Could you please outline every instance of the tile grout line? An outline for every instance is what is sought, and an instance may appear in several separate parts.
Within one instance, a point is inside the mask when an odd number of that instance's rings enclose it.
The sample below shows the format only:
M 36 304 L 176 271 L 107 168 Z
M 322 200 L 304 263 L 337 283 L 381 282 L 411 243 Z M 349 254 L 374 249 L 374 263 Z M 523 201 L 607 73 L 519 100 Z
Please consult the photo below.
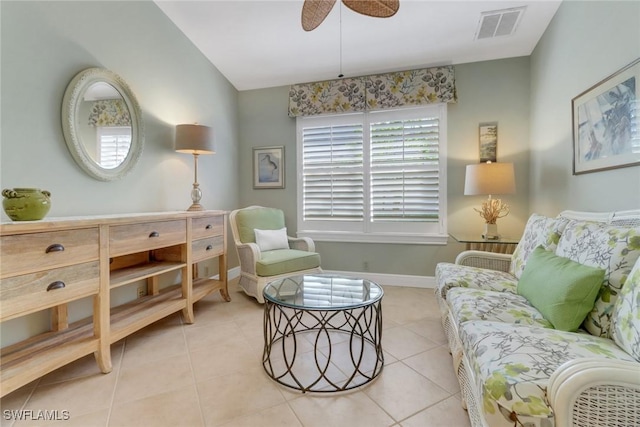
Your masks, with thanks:
M 20 407 L 20 411 L 24 411 L 27 405 L 35 393 L 36 390 L 40 384 L 41 381 L 43 377 L 41 377 L 36 380 L 36 382 L 21 406 Z M 11 423 L 10 423 L 8 427 L 13 427 L 16 423 L 17 419 L 13 419 Z
M 117 372 L 112 372 L 109 374 L 115 374 L 116 378 L 111 396 L 109 408 L 108 412 L 105 426 L 107 427 L 109 426 L 113 409 L 116 393 L 119 381 L 119 377 L 122 366 L 124 355 L 127 345 L 127 340 L 125 337 L 119 357 L 119 361 L 118 365 Z
M 205 418 L 202 406 L 202 402 L 200 398 L 200 394 L 198 389 L 197 382 L 191 356 L 191 351 L 189 347 L 188 342 L 186 335 L 185 325 L 184 320 L 181 313 L 179 317 L 180 321 L 180 326 L 185 347 L 189 364 L 192 380 L 193 378 L 193 385 L 199 410 L 202 426 L 206 426 Z

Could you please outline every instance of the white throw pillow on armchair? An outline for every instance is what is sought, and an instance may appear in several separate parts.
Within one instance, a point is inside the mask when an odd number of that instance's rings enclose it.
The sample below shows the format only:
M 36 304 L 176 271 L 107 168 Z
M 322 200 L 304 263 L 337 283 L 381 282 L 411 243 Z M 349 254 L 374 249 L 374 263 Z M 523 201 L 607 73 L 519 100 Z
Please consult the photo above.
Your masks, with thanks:
M 255 229 L 255 240 L 261 251 L 266 251 L 280 249 L 289 249 L 287 234 L 287 230 L 285 226 L 284 228 L 276 230 L 265 230 Z

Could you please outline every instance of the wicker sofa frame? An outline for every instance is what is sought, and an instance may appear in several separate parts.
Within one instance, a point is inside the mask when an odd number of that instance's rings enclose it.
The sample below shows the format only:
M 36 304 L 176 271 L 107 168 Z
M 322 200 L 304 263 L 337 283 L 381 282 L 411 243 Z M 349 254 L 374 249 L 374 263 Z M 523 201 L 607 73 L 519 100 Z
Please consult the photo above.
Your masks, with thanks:
M 554 423 L 556 427 L 627 427 L 640 425 L 640 363 L 612 359 L 594 358 L 584 358 L 569 361 L 560 366 L 551 376 L 547 385 L 547 396 L 548 402 L 554 413 Z M 490 427 L 481 412 L 482 400 L 475 390 L 474 372 L 470 367 L 470 362 L 463 350 L 456 324 L 447 304 L 439 291 L 435 293 L 441 313 L 442 324 L 448 341 L 455 371 L 461 388 L 462 406 L 467 410 L 472 427 Z M 460 253 L 455 260 L 455 264 L 505 272 L 509 272 L 512 255 L 470 250 Z M 640 210 L 607 213 L 595 213 L 572 211 L 564 211 L 559 215 L 569 219 L 602 222 L 607 224 L 640 227 Z

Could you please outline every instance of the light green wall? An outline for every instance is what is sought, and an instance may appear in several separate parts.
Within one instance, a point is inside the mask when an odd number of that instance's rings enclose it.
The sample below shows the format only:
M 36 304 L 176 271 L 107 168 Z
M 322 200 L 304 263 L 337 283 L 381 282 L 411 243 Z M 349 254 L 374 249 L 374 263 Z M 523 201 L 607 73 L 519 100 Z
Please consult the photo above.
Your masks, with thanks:
M 21 187 L 39 187 L 52 192 L 52 207 L 48 217 L 99 214 L 183 210 L 191 204 L 190 193 L 193 181 L 193 157 L 173 151 L 173 134 L 175 124 L 196 122 L 214 127 L 217 155 L 199 157 L 199 181 L 204 192 L 202 203 L 208 209 L 232 209 L 238 206 L 237 161 L 238 120 L 237 91 L 151 1 L 137 2 L 127 1 L 15 2 L 2 0 L 0 4 L 1 80 L 0 184 L 2 188 Z M 103 182 L 92 179 L 75 164 L 63 139 L 61 123 L 61 103 L 66 86 L 77 73 L 89 67 L 105 67 L 120 75 L 129 85 L 140 103 L 146 128 L 146 143 L 140 162 L 132 172 L 123 179 L 115 182 Z M 2 322 L 2 346 L 48 329 L 49 321 L 46 311 L 28 317 Z M 70 307 L 71 320 L 87 316 L 91 309 L 91 300 L 84 300 Z M 135 288 L 121 287 L 113 293 L 112 300 L 118 304 L 136 297 Z M 235 250 L 230 246 L 230 267 L 237 266 Z M 2 221 L 9 220 L 2 211 Z
M 572 176 L 572 132 L 571 99 L 608 76 L 640 57 L 640 1 L 562 2 L 562 4 L 531 57 L 531 172 L 530 179 L 531 211 L 554 215 L 564 209 L 595 211 L 607 211 L 640 208 L 640 166 Z
M 193 181 L 193 156 L 173 152 L 173 133 L 175 124 L 196 122 L 214 127 L 217 155 L 200 157 L 199 179 L 203 193 L 203 206 L 212 209 L 231 209 L 237 206 L 238 188 L 236 181 L 237 137 L 237 91 L 159 9 L 153 2 L 88 2 L 23 2 L 1 1 L 1 18 L 2 101 L 1 108 L 1 165 L 0 180 L 2 187 L 39 187 L 52 192 L 52 207 L 48 217 L 77 215 L 176 210 L 186 209 L 190 204 L 190 191 Z M 146 128 L 146 143 L 141 160 L 135 169 L 122 180 L 105 183 L 89 177 L 75 164 L 65 144 L 62 133 L 60 111 L 65 88 L 77 72 L 90 67 L 105 67 L 120 75 L 129 85 L 140 103 Z
M 499 123 L 498 161 L 513 162 L 516 168 L 517 194 L 503 197 L 512 207 L 512 213 L 499 222 L 501 233 L 520 236 L 528 215 L 528 195 L 525 183 L 528 171 L 529 57 L 518 58 L 459 65 L 455 67 L 459 102 L 448 106 L 448 206 L 450 231 L 481 234 L 483 221 L 473 209 L 481 204 L 483 197 L 463 196 L 465 164 L 478 163 L 478 126 L 480 122 L 495 121 Z M 279 207 L 284 210 L 288 228 L 294 231 L 296 227 L 296 121 L 287 116 L 288 87 L 273 88 L 241 92 L 239 96 L 240 121 L 242 125 L 239 132 L 240 148 L 240 205 L 245 206 L 254 204 Z M 454 242 L 446 246 L 338 243 L 316 242 L 316 246 L 322 257 L 323 268 L 330 270 L 369 271 L 377 273 L 433 276 L 436 264 L 441 261 L 452 261 L 464 246 Z M 256 190 L 252 189 L 252 147 L 284 145 L 286 155 L 286 189 Z

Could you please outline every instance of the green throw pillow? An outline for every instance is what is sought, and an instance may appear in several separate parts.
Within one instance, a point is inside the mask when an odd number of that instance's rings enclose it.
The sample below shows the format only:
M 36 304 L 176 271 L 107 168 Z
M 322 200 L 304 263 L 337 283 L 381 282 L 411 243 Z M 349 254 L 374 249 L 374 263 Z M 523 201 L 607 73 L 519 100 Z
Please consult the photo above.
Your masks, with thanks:
M 603 269 L 587 266 L 557 255 L 539 246 L 530 255 L 517 286 L 517 293 L 525 297 L 556 329 L 566 331 L 573 331 L 577 330 L 589 312 L 593 309 L 596 298 L 603 282 L 605 273 Z

